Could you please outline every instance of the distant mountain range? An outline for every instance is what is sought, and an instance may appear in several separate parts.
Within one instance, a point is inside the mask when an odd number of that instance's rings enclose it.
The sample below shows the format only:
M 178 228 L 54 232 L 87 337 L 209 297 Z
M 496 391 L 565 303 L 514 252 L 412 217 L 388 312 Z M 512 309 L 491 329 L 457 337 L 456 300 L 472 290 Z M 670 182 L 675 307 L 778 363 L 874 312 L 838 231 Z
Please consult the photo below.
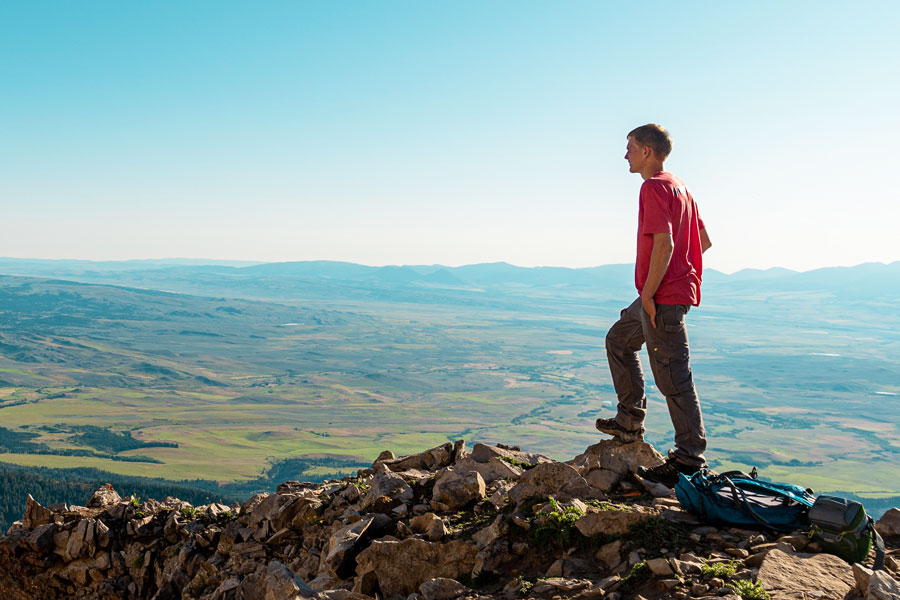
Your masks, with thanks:
M 348 262 L 314 261 L 263 263 L 183 259 L 108 261 L 53 260 L 0 258 L 0 274 L 68 279 L 81 282 L 114 284 L 231 297 L 276 298 L 294 297 L 298 292 L 314 292 L 318 286 L 327 286 L 329 296 L 344 288 L 348 291 L 366 289 L 437 291 L 478 293 L 486 291 L 540 294 L 542 289 L 566 289 L 571 292 L 601 290 L 606 294 L 629 295 L 633 289 L 633 264 L 615 264 L 586 268 L 542 267 L 520 267 L 502 262 L 449 267 L 440 265 L 368 266 Z M 892 301 L 900 299 L 900 260 L 889 264 L 867 263 L 851 267 L 832 267 L 803 272 L 779 268 L 763 270 L 746 269 L 729 275 L 709 268 L 704 275 L 706 286 L 720 290 L 780 292 L 824 292 L 843 299 L 881 300 Z

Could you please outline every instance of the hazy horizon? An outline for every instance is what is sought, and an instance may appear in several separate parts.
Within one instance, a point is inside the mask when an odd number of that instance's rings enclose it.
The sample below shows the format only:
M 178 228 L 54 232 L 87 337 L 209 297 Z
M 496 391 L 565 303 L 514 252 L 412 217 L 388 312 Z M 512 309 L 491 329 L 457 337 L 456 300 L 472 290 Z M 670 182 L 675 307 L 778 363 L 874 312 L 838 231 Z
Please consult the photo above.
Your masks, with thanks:
M 659 122 L 671 131 L 675 147 L 665 167 L 687 181 L 714 242 L 704 266 L 724 272 L 778 266 L 795 270 L 900 260 L 893 227 L 900 219 L 899 194 L 874 171 L 898 157 L 900 82 L 886 74 L 900 72 L 899 3 L 878 1 L 861 4 L 785 2 L 612 5 L 574 0 L 551 4 L 495 2 L 418 3 L 392 2 L 222 4 L 159 2 L 147 6 L 99 1 L 88 5 L 7 3 L 0 7 L 0 63 L 6 85 L 0 99 L 0 178 L 4 183 L 2 255 L 131 259 L 147 256 L 224 256 L 262 262 L 328 259 L 366 264 L 468 264 L 488 262 L 577 267 L 633 261 L 640 176 L 629 173 L 624 156 L 626 132 L 645 122 Z M 660 26 L 642 40 L 649 14 Z
M 536 268 L 587 269 L 611 266 L 632 266 L 634 262 L 613 262 L 582 266 L 543 264 L 526 265 L 513 263 L 508 261 L 485 261 L 455 264 L 439 263 L 416 263 L 412 262 L 375 264 L 364 262 L 323 258 L 319 259 L 289 260 L 277 260 L 273 261 L 240 259 L 183 257 L 150 257 L 121 259 L 51 258 L 0 256 L 0 260 L 23 261 L 43 261 L 109 263 L 171 262 L 197 266 L 210 265 L 237 266 L 250 266 L 268 264 L 318 262 L 351 264 L 374 268 L 389 267 L 436 267 L 457 268 L 476 265 L 503 264 L 525 269 Z M 860 263 L 827 265 L 806 269 L 792 269 L 788 267 L 777 265 L 766 267 L 745 267 L 730 271 L 705 266 L 703 270 L 710 270 L 729 275 L 745 270 L 756 271 L 785 270 L 801 273 L 831 268 L 851 268 L 869 264 L 875 264 L 887 266 L 900 261 L 879 261 L 875 260 Z

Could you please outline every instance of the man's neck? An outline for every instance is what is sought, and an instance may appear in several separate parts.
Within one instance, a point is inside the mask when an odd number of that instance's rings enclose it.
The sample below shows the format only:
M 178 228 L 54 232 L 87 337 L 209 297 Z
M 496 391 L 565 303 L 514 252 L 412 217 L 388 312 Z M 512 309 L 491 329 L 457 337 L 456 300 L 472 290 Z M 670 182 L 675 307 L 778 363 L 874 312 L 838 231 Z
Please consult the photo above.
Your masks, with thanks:
M 640 171 L 640 174 L 645 181 L 653 176 L 658 173 L 664 170 L 663 162 L 652 162 L 648 163 L 646 167 Z

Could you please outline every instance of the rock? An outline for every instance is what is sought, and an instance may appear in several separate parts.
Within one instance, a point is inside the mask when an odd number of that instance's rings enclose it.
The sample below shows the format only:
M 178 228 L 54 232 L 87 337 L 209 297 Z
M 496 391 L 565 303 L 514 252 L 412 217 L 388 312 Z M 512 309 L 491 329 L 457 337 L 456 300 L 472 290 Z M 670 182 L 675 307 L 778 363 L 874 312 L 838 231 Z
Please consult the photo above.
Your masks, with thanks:
M 70 561 L 80 557 L 93 555 L 98 547 L 104 547 L 109 543 L 108 528 L 101 522 L 89 518 L 80 520 L 68 537 L 64 558 Z
M 622 540 L 616 540 L 602 546 L 595 555 L 596 559 L 602 562 L 610 569 L 622 562 L 621 550 L 622 550 Z
M 777 539 L 777 543 L 788 543 L 795 551 L 800 552 L 806 548 L 810 542 L 810 537 L 803 535 L 797 535 L 793 536 L 783 536 Z
M 360 506 L 363 510 L 367 510 L 371 508 L 382 498 L 388 498 L 399 503 L 407 502 L 411 501 L 414 496 L 413 490 L 405 481 L 402 477 L 394 473 L 388 467 L 380 466 L 378 471 L 370 483 L 370 488 L 360 501 Z
M 866 593 L 869 587 L 870 579 L 873 571 L 859 563 L 855 563 L 851 566 L 857 589 L 864 594 Z
M 411 529 L 417 533 L 422 533 L 426 535 L 430 541 L 437 541 L 443 538 L 448 532 L 444 520 L 433 513 L 428 513 L 415 517 L 410 522 Z
M 266 492 L 255 494 L 255 495 L 251 497 L 241 504 L 240 513 L 242 515 L 251 514 L 260 503 L 270 496 L 270 494 Z
M 489 546 L 495 541 L 501 538 L 504 534 L 508 532 L 508 526 L 504 520 L 503 515 L 498 515 L 494 520 L 491 525 L 473 534 L 472 538 L 476 543 L 480 551 Z
M 50 523 L 52 519 L 52 512 L 38 503 L 29 493 L 26 502 L 26 509 L 23 521 L 23 526 L 27 529 L 32 529 L 38 526 Z
M 846 562 L 835 556 L 828 554 L 788 554 L 777 548 L 769 551 L 759 569 L 758 580 L 769 593 L 778 598 L 788 600 L 799 600 L 807 598 L 815 593 L 817 598 L 838 600 L 844 598 L 855 586 L 855 579 Z
M 488 462 L 479 462 L 470 457 L 455 462 L 453 468 L 455 472 L 460 473 L 478 472 L 487 486 L 500 479 L 509 479 L 516 480 L 524 471 L 524 469 L 505 462 L 499 458 L 493 456 Z
M 379 462 L 384 462 L 394 460 L 396 457 L 392 451 L 388 450 L 383 450 L 376 459 L 372 466 L 373 470 Z
M 48 523 L 37 527 L 28 535 L 25 541 L 32 550 L 40 554 L 44 554 L 50 551 L 54 545 L 54 538 L 57 528 L 56 524 L 52 523 Z
M 888 510 L 877 522 L 875 526 L 876 530 L 883 538 L 888 539 L 900 538 L 900 508 L 895 507 Z
M 879 570 L 874 572 L 871 576 L 865 600 L 896 600 L 900 599 L 900 583 L 883 570 Z
M 439 472 L 435 477 L 435 482 L 433 490 L 433 500 L 446 512 L 456 510 L 465 506 L 474 501 L 479 501 L 484 498 L 486 489 L 485 482 L 479 473 L 475 471 L 460 473 L 450 467 Z
M 551 459 L 543 455 L 530 453 L 519 450 L 514 450 L 508 447 L 494 446 L 479 443 L 474 446 L 470 457 L 477 462 L 487 463 L 493 458 L 501 459 L 505 458 L 515 463 L 525 464 L 533 466 L 540 464 L 555 462 Z
M 548 578 L 562 577 L 564 572 L 564 562 L 562 559 L 558 559 L 548 568 L 544 575 L 547 579 Z
M 665 457 L 646 442 L 636 442 L 623 444 L 615 440 L 604 440 L 587 448 L 582 454 L 575 457 L 569 464 L 578 465 L 589 465 L 589 471 L 598 468 L 612 471 L 623 477 L 627 473 L 635 473 L 640 466 L 653 467 L 665 463 Z
M 452 600 L 461 596 L 467 592 L 467 588 L 456 580 L 445 578 L 434 578 L 422 583 L 418 588 L 425 600 Z
M 508 492 L 516 485 L 512 482 L 508 481 L 499 481 L 494 487 L 494 491 L 489 499 L 490 503 L 497 509 L 500 510 L 508 501 Z
M 743 559 L 749 557 L 749 551 L 739 548 L 733 547 L 731 548 L 726 548 L 725 551 L 728 554 L 737 558 Z
M 671 577 L 674 573 L 667 559 L 663 558 L 655 558 L 647 561 L 647 565 L 653 574 L 657 576 L 667 577 Z
M 215 521 L 222 516 L 230 515 L 233 512 L 229 506 L 219 503 L 213 503 L 206 507 L 204 513 L 208 519 Z
M 122 500 L 111 484 L 106 483 L 95 491 L 87 503 L 87 508 L 106 508 L 120 503 Z
M 357 581 L 354 592 L 367 594 L 373 591 L 372 585 L 376 583 L 385 597 L 389 598 L 399 595 L 407 596 L 415 592 L 422 583 L 434 578 L 458 579 L 469 575 L 475 566 L 477 547 L 472 543 L 456 540 L 443 544 L 429 542 L 416 538 L 409 538 L 402 541 L 390 541 L 376 540 L 357 556 Z
M 551 495 L 555 495 L 559 500 L 567 500 L 573 498 L 594 498 L 595 492 L 571 465 L 560 463 L 542 463 L 528 470 L 521 476 L 517 485 L 510 490 L 508 494 L 509 498 L 517 504 L 529 498 L 536 498 L 545 499 Z
M 575 526 L 586 538 L 598 534 L 621 535 L 627 532 L 632 525 L 647 518 L 648 514 L 639 512 L 617 511 L 608 511 L 590 512 L 581 517 L 575 522 Z
M 614 471 L 606 469 L 598 468 L 587 473 L 584 477 L 588 484 L 592 487 L 605 492 L 610 491 L 613 487 L 619 483 L 623 476 Z
M 354 548 L 375 519 L 375 515 L 369 515 L 361 520 L 338 529 L 329 539 L 327 553 L 321 559 L 320 573 L 329 570 L 342 578 L 351 577 L 354 567 L 354 559 L 359 550 L 353 552 Z
M 269 496 L 263 499 L 255 506 L 250 514 L 249 527 L 257 530 L 257 539 L 265 539 L 274 533 L 288 526 L 298 529 L 317 518 L 319 509 L 322 505 L 313 493 L 307 492 L 308 496 L 302 496 L 291 494 L 277 494 Z
M 372 467 L 377 473 L 378 467 L 383 465 L 395 472 L 413 469 L 423 469 L 431 472 L 450 465 L 466 456 L 465 440 L 459 440 L 451 444 L 449 442 L 421 453 L 387 460 L 376 460 Z
M 260 564 L 257 569 L 243 580 L 238 589 L 238 596 L 244 600 L 280 600 L 293 599 L 298 595 L 305 598 L 314 598 L 318 594 L 300 579 L 283 563 L 276 561 L 271 561 L 268 565 Z

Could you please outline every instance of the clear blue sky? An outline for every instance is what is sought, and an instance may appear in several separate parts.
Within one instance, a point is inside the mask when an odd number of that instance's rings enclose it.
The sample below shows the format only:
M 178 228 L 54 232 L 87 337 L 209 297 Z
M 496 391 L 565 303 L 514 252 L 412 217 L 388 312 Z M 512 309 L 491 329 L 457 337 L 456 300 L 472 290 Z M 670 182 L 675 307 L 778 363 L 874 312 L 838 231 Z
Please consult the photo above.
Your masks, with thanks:
M 800 269 L 900 259 L 900 195 L 893 171 L 900 157 L 900 2 L 448 2 L 416 1 L 350 2 L 7 2 L 0 4 L 0 191 L 2 202 L 0 256 L 102 259 L 185 257 L 276 261 L 330 259 L 375 264 L 471 263 L 502 260 L 521 265 L 585 266 L 633 261 L 639 177 L 626 172 L 625 134 L 636 125 L 655 121 L 669 128 L 676 146 L 666 167 L 688 181 L 714 243 L 706 265 L 723 270 L 777 266 Z

